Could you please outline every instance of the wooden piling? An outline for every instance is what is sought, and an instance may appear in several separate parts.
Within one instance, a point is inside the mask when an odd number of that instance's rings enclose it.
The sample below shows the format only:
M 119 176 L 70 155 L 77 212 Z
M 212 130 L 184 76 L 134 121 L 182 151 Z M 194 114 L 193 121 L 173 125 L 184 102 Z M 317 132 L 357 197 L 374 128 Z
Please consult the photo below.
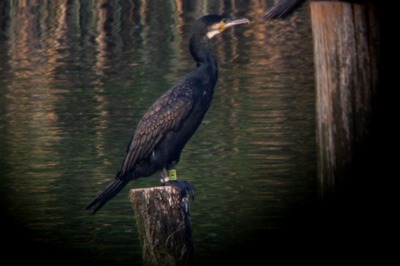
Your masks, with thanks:
M 143 253 L 143 265 L 189 265 L 193 257 L 192 229 L 191 226 L 189 208 L 189 200 L 186 198 L 182 199 L 179 192 L 176 188 L 169 186 L 141 189 L 132 189 L 130 193 L 130 197 L 134 207 L 138 231 Z
M 352 3 L 333 1 L 326 2 L 322 1 L 311 1 L 310 6 L 314 46 L 314 56 L 316 79 L 316 123 L 318 169 L 319 190 L 322 198 L 334 193 L 349 176 L 352 170 L 353 157 L 357 146 L 361 144 L 368 134 L 371 126 L 371 118 L 374 107 L 376 76 L 376 58 L 373 11 L 368 2 Z

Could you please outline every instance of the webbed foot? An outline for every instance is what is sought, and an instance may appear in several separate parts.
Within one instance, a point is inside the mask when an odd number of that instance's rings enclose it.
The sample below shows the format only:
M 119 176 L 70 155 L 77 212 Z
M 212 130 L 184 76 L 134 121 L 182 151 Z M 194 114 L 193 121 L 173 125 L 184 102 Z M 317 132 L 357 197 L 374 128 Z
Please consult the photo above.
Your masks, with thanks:
M 176 188 L 180 191 L 180 194 L 181 198 L 189 197 L 193 200 L 194 200 L 195 192 L 195 190 L 192 184 L 186 181 L 170 180 L 167 181 L 162 183 L 163 186 L 172 186 Z
M 192 184 L 186 181 L 178 181 L 177 178 L 176 170 L 175 169 L 171 169 L 167 170 L 164 168 L 161 173 L 162 178 L 161 181 L 163 186 L 172 186 L 176 188 L 180 191 L 180 195 L 182 199 L 191 197 L 190 198 L 194 201 L 195 190 Z
M 178 189 L 180 193 L 180 195 L 182 207 L 184 209 L 185 213 L 189 215 L 190 214 L 189 209 L 189 196 L 193 201 L 194 199 L 195 191 L 193 185 L 190 183 L 186 181 L 170 180 L 167 181 L 162 183 L 163 186 L 172 186 Z

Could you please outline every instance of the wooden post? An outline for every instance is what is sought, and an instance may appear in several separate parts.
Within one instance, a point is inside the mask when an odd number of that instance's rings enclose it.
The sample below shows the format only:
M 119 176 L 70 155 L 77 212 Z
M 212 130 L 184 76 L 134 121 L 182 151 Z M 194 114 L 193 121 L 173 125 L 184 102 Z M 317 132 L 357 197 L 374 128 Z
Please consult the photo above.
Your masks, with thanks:
M 314 1 L 310 3 L 312 29 L 313 33 L 316 80 L 316 106 L 318 174 L 320 194 L 322 199 L 335 192 L 350 174 L 356 146 L 361 144 L 370 131 L 372 114 L 374 106 L 376 76 L 376 62 L 374 56 L 376 47 L 373 41 L 374 29 L 372 16 L 366 2 L 360 4 L 332 1 L 327 2 L 321 1 Z
M 143 253 L 143 265 L 188 265 L 192 259 L 193 255 L 192 230 L 190 221 L 189 204 L 189 198 L 181 199 L 178 189 L 170 186 L 142 189 L 132 189 L 130 193 L 130 197 L 134 207 L 138 230 Z

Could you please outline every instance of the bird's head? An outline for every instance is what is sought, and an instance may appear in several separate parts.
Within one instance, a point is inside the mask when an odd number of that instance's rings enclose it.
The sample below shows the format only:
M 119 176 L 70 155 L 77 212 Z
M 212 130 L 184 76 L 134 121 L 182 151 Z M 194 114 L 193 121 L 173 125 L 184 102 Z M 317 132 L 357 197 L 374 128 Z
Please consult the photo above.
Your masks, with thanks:
M 207 15 L 200 18 L 195 25 L 195 26 L 194 30 L 199 33 L 206 36 L 210 39 L 227 29 L 234 26 L 242 24 L 249 24 L 250 22 L 249 20 L 245 18 L 239 19 L 232 19 L 224 16 L 218 15 Z
M 191 54 L 195 61 L 199 63 L 207 61 L 209 57 L 209 53 L 207 49 L 207 41 L 227 29 L 234 26 L 242 24 L 246 24 L 250 23 L 248 19 L 244 18 L 240 19 L 231 19 L 224 16 L 216 15 L 207 15 L 200 18 L 195 24 L 192 30 L 192 36 L 190 39 L 190 50 Z

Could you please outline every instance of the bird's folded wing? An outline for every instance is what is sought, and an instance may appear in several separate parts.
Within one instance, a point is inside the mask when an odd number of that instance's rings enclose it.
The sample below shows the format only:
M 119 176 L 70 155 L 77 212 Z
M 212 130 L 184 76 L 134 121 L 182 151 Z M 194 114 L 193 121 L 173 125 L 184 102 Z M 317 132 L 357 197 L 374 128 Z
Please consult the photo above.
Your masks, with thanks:
M 184 88 L 188 84 L 182 84 L 169 90 L 152 105 L 139 123 L 135 132 L 134 136 L 127 149 L 127 154 L 121 169 L 122 174 L 126 173 L 132 170 L 138 160 L 148 157 L 158 143 L 170 132 L 178 129 L 179 125 L 191 111 L 193 103 L 193 95 L 191 91 Z

